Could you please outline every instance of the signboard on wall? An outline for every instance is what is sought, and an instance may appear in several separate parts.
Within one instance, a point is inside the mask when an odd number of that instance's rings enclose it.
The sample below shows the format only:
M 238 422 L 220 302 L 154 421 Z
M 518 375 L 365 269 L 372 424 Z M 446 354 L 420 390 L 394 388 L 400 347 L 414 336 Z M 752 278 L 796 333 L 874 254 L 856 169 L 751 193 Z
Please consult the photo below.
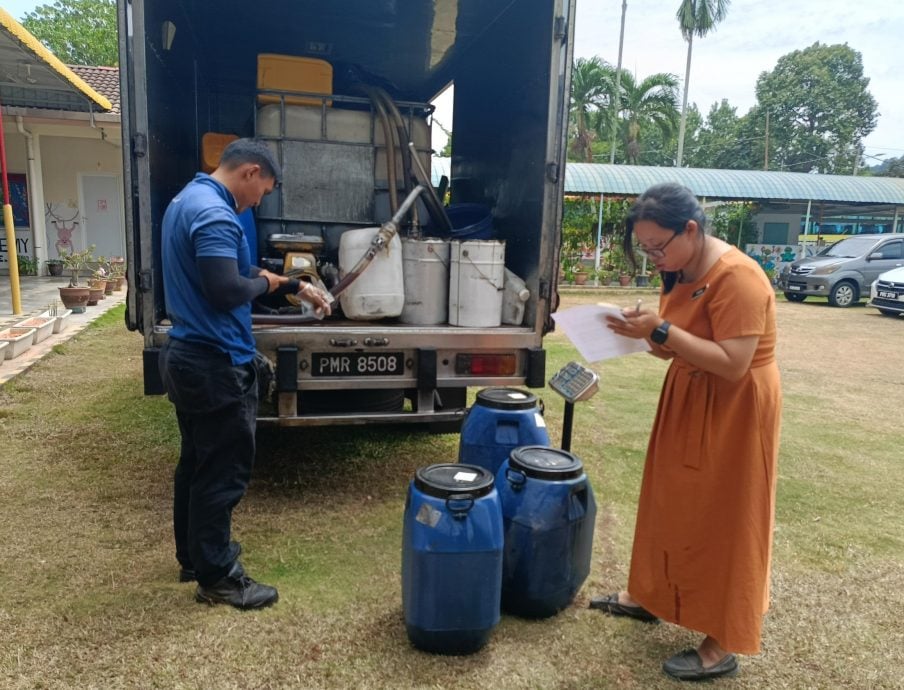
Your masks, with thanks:
M 32 257 L 33 251 L 31 233 L 30 229 L 16 229 L 15 233 L 16 243 L 16 251 L 18 255 Z M 8 269 L 9 263 L 9 255 L 5 228 L 0 231 L 0 270 Z
M 19 255 L 32 257 L 34 250 L 32 246 L 32 234 L 30 228 L 30 212 L 28 204 L 27 182 L 25 174 L 9 173 L 8 178 L 10 201 L 12 208 L 15 231 L 16 251 Z M 8 270 L 9 264 L 9 254 L 5 229 L 0 226 L 0 270 Z

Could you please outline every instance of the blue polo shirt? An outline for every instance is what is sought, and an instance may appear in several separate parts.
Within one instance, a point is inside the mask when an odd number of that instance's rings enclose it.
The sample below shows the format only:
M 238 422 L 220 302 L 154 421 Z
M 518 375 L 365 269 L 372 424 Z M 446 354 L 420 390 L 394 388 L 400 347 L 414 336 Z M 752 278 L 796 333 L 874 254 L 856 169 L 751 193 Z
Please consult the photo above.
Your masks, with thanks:
M 237 261 L 239 274 L 250 278 L 250 262 L 249 247 L 241 224 L 235 210 L 235 200 L 227 188 L 207 174 L 199 173 L 170 203 L 163 217 L 162 230 L 162 263 L 164 290 L 167 313 L 172 323 L 170 337 L 178 340 L 211 346 L 229 355 L 234 366 L 251 362 L 255 353 L 255 343 L 252 335 L 250 302 L 226 311 L 216 309 L 204 297 L 196 261 L 200 257 L 230 258 Z

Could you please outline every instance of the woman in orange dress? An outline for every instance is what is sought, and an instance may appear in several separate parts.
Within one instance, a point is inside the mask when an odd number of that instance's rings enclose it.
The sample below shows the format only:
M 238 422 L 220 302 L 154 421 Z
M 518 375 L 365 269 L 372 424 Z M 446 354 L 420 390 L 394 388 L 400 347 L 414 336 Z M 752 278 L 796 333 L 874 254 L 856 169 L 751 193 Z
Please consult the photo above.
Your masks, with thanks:
M 768 607 L 770 567 L 782 395 L 775 356 L 775 292 L 760 266 L 738 249 L 704 233 L 705 215 L 691 191 L 675 183 L 652 186 L 633 205 L 626 222 L 625 252 L 643 251 L 664 277 L 659 311 L 626 309 L 624 322 L 610 319 L 609 328 L 622 335 L 649 340 L 654 355 L 672 360 L 661 393 L 644 469 L 627 591 L 592 600 L 591 608 L 652 623 L 662 619 L 706 635 L 698 647 L 673 656 L 662 664 L 666 673 L 681 680 L 699 680 L 738 673 L 737 653 L 754 654 L 760 651 L 762 620 Z

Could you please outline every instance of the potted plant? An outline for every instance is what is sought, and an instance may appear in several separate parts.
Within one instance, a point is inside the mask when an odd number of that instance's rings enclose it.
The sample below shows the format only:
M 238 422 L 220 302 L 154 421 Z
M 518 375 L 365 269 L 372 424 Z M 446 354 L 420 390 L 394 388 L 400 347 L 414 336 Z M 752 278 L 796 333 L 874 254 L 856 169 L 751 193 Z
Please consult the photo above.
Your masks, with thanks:
M 570 265 L 563 266 L 563 278 L 566 283 L 573 283 L 575 278 L 575 274 L 574 267 Z
M 72 251 L 62 255 L 64 266 L 70 273 L 69 286 L 59 288 L 60 298 L 67 309 L 72 309 L 73 313 L 84 313 L 90 297 L 89 286 L 80 284 L 80 276 L 82 271 L 86 270 L 87 265 L 92 256 L 94 245 L 80 252 Z
M 577 264 L 574 269 L 574 283 L 577 285 L 585 285 L 590 275 L 588 271 L 584 269 L 583 265 Z
M 91 276 L 88 280 L 88 284 L 92 291 L 99 290 L 98 299 L 103 299 L 108 290 L 107 285 L 107 278 L 106 257 L 100 256 L 96 258 L 92 257 L 88 260 L 98 265 L 91 271 Z M 89 305 L 91 305 L 94 298 L 93 294 L 89 299 Z M 112 285 L 109 290 L 112 291 Z
M 19 274 L 25 276 L 36 276 L 38 267 L 39 265 L 37 259 L 21 254 L 17 254 L 17 263 Z
M 125 278 L 125 261 L 123 257 L 110 257 L 108 263 L 110 274 L 108 281 L 112 279 L 113 284 L 113 291 L 118 291 L 122 289 Z
M 51 276 L 61 276 L 64 268 L 64 261 L 60 258 L 55 259 L 50 259 L 45 262 L 47 267 L 48 273 Z

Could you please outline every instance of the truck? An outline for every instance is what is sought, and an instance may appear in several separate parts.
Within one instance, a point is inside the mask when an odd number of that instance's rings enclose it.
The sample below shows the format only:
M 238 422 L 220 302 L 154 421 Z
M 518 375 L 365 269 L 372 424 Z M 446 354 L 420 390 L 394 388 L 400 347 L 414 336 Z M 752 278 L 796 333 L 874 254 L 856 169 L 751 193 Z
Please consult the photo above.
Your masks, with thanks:
M 261 389 L 258 426 L 418 425 L 432 431 L 456 431 L 466 414 L 469 387 L 544 387 L 546 355 L 543 345 L 556 306 L 575 5 L 567 0 L 346 0 L 339 2 L 248 3 L 230 0 L 118 0 L 127 258 L 126 326 L 143 334 L 144 393 L 163 393 L 156 356 L 169 331 L 161 272 L 161 221 L 168 202 L 231 137 L 262 137 L 279 157 L 283 184 L 255 210 L 248 244 L 259 265 L 316 282 L 331 291 L 353 270 L 341 262 L 344 238 L 372 229 L 363 270 L 338 299 L 336 313 L 320 320 L 304 313 L 304 303 L 256 305 L 253 329 L 263 371 L 273 376 Z M 390 310 L 355 313 L 349 292 L 377 273 L 379 261 L 398 260 L 398 240 L 432 242 L 458 250 L 458 273 L 452 257 L 439 265 L 449 272 L 447 281 L 403 284 L 405 304 L 445 294 L 451 284 L 482 278 L 476 262 L 466 274 L 463 261 L 490 245 L 505 258 L 484 257 L 489 271 L 520 282 L 521 310 L 515 322 L 494 319 L 496 297 L 506 286 L 494 278 L 489 299 L 472 296 L 456 306 L 478 311 L 467 319 L 417 323 Z M 452 132 L 449 180 L 431 178 L 434 100 L 449 87 L 455 88 L 451 122 L 441 123 Z M 456 226 L 452 211 L 485 208 L 490 219 Z M 383 279 L 402 276 L 397 264 Z

